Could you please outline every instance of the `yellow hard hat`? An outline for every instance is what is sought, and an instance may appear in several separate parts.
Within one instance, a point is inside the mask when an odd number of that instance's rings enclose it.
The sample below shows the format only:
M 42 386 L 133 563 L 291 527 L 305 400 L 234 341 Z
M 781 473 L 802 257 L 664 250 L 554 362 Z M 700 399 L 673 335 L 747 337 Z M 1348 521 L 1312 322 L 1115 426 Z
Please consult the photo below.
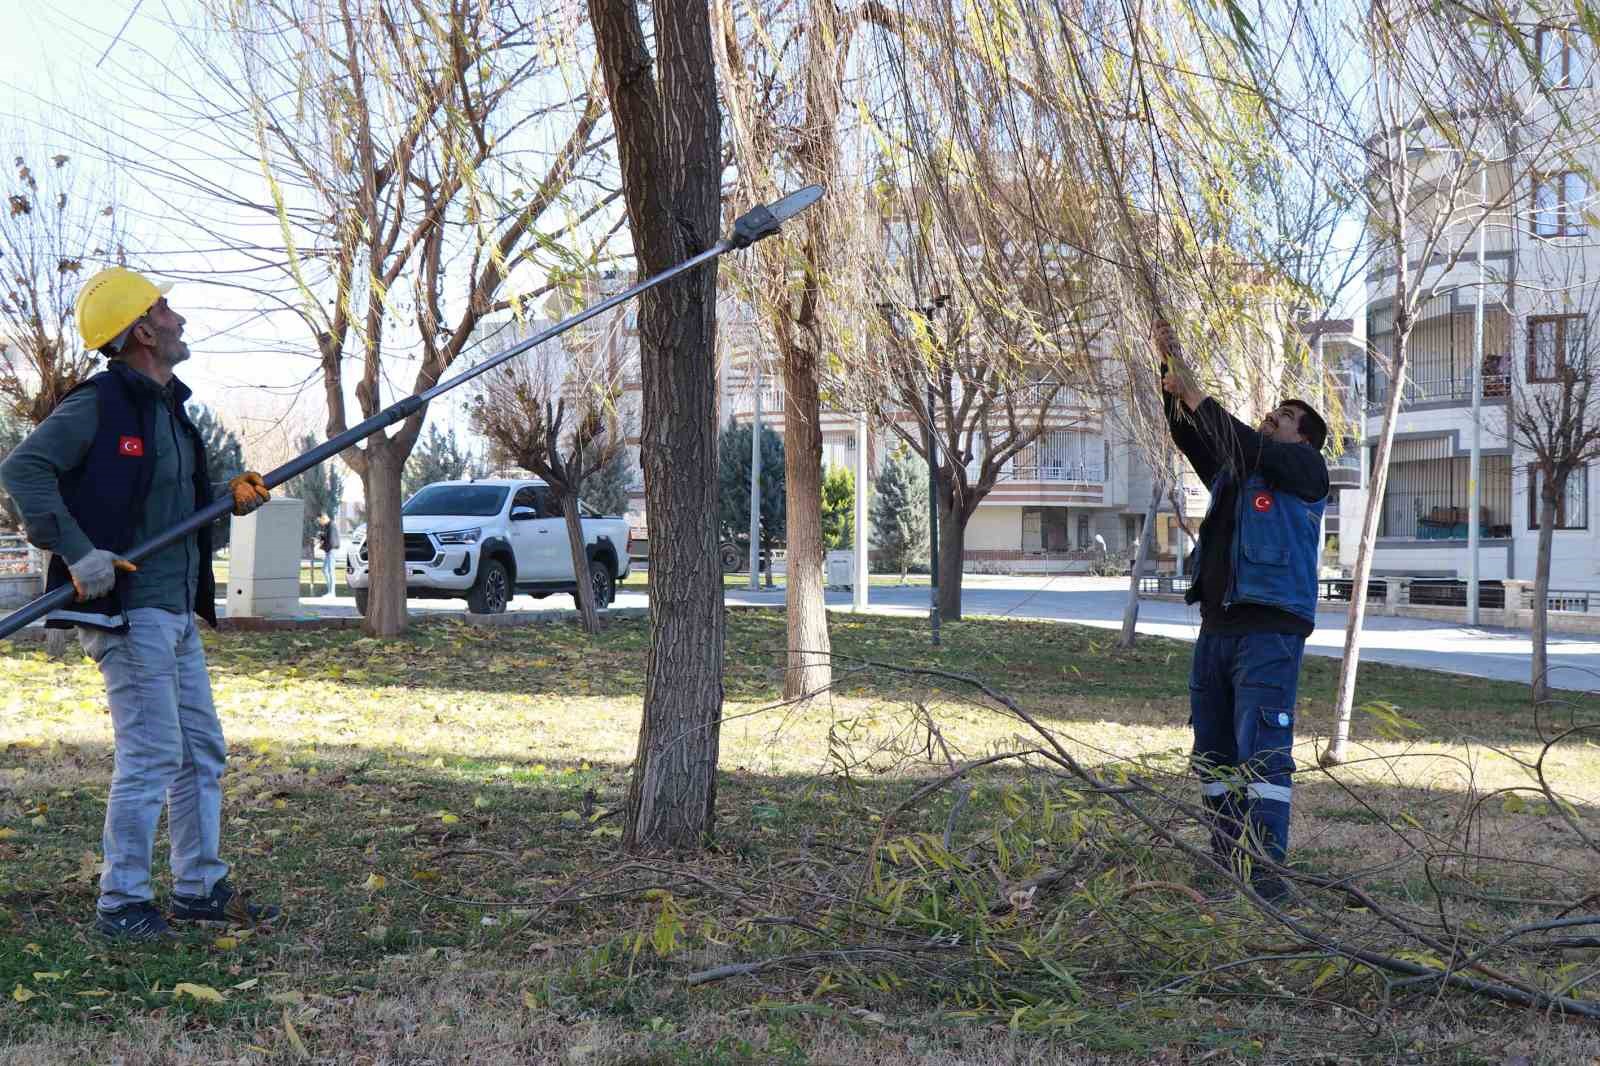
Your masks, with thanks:
M 86 347 L 92 350 L 101 348 L 117 337 L 147 312 L 172 287 L 170 283 L 157 284 L 139 273 L 123 267 L 112 267 L 101 271 L 88 280 L 79 291 L 75 306 L 75 314 L 80 332 Z

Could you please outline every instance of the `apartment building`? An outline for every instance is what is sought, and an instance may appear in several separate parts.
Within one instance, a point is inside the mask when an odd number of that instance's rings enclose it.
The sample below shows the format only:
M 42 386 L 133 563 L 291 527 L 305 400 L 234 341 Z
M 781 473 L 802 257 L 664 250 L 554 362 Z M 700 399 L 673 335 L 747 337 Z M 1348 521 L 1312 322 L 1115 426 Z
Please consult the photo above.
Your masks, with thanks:
M 1509 208 L 1492 213 L 1480 239 L 1474 233 L 1424 263 L 1414 247 L 1408 265 L 1423 300 L 1408 345 L 1408 368 L 1377 534 L 1374 575 L 1467 578 L 1469 523 L 1477 523 L 1482 580 L 1534 578 L 1538 535 L 1538 491 L 1530 454 L 1512 430 L 1513 416 L 1556 388 L 1564 375 L 1594 366 L 1592 316 L 1600 311 L 1600 242 L 1588 221 L 1595 206 L 1584 170 L 1565 152 L 1546 169 L 1514 152 L 1486 170 L 1490 204 L 1504 198 Z M 1352 335 L 1345 366 L 1364 435 L 1360 456 L 1369 469 L 1393 386 L 1383 368 L 1394 347 L 1393 262 L 1377 263 L 1367 276 L 1363 338 Z M 1553 590 L 1600 590 L 1600 553 L 1587 465 L 1563 486 L 1553 543 L 1551 582 Z M 1550 71 L 1569 80 L 1561 85 L 1570 108 L 1597 115 L 1595 85 L 1564 35 L 1541 30 L 1537 38 Z M 1340 539 L 1340 563 L 1353 567 L 1366 492 L 1357 487 L 1343 492 L 1340 507 L 1350 529 Z M 1438 182 L 1451 160 L 1442 150 L 1431 169 L 1425 155 L 1415 174 L 1418 184 Z M 1475 428 L 1481 452 L 1476 515 L 1471 502 L 1470 453 Z M 1473 371 L 1480 350 L 1481 401 L 1476 422 L 1473 415 Z M 1591 144 L 1579 150 L 1587 167 L 1600 163 Z M 1533 108 L 1531 125 L 1551 121 Z

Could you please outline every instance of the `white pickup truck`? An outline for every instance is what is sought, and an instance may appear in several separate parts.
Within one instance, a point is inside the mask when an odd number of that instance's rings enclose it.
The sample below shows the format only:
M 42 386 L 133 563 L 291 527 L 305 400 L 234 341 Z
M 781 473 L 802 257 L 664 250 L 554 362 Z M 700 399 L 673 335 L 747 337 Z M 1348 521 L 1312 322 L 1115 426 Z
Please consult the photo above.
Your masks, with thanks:
M 410 498 L 402 508 L 408 598 L 465 598 L 472 613 L 502 613 L 516 592 L 542 598 L 553 593 L 576 594 L 577 586 L 565 522 L 544 481 L 486 479 L 430 483 Z M 625 518 L 601 516 L 580 502 L 581 522 L 588 553 L 587 578 L 592 584 L 597 607 L 607 607 L 614 597 L 616 583 L 630 573 L 629 528 Z M 368 553 L 364 535 L 347 553 L 347 578 L 361 613 L 367 611 Z

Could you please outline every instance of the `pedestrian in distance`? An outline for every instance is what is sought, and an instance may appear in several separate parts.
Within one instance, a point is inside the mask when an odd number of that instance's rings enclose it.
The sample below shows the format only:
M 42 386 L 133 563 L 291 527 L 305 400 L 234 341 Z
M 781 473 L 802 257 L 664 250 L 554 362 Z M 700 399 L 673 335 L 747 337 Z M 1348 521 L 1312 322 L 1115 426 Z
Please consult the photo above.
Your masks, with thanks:
M 204 528 L 132 564 L 121 555 L 206 507 L 213 497 L 203 442 L 184 410 L 191 393 L 173 371 L 191 355 L 183 337 L 185 320 L 164 297 L 170 287 L 118 266 L 90 277 L 78 294 L 74 313 L 85 346 L 106 356 L 107 367 L 71 392 L 0 466 L 0 479 L 20 510 L 29 542 L 54 554 L 46 583 L 51 590 L 70 582 L 77 599 L 46 617 L 47 627 L 76 627 L 84 651 L 98 666 L 106 684 L 116 750 L 102 838 L 104 860 L 95 928 L 113 941 L 155 941 L 174 936 L 167 919 L 252 924 L 277 918 L 277 907 L 254 904 L 228 880 L 229 865 L 220 858 L 222 788 L 226 752 L 195 617 L 216 626 L 210 531 Z M 150 867 L 162 806 L 167 808 L 173 886 L 166 914 L 155 903 Z M 250 514 L 271 496 L 259 474 L 245 471 L 225 483 L 236 515 Z
M 1287 883 L 1271 868 L 1286 863 L 1295 764 L 1291 754 L 1300 666 L 1306 639 L 1314 629 L 1322 517 L 1330 481 L 1322 452 L 1328 431 L 1323 418 L 1304 400 L 1285 399 L 1253 428 L 1224 410 L 1218 402 L 1168 369 L 1168 362 L 1181 365 L 1181 351 L 1169 325 L 1158 324 L 1164 409 L 1172 438 L 1212 494 L 1200 528 L 1192 578 L 1185 600 L 1201 607 L 1201 627 L 1193 655 L 1189 689 L 1194 763 L 1210 823 L 1213 858 L 1245 876 L 1261 898 L 1276 902 L 1288 893 Z
M 318 517 L 319 532 L 318 537 L 318 545 L 323 553 L 323 571 L 326 583 L 325 596 L 333 597 L 335 589 L 335 568 L 333 552 L 339 547 L 340 542 L 337 525 L 328 514 L 323 514 Z

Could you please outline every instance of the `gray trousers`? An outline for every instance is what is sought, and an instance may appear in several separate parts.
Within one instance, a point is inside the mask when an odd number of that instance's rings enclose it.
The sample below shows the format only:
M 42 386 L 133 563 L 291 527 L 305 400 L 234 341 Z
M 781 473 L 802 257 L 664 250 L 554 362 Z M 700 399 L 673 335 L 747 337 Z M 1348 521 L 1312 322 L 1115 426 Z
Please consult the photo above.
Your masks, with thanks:
M 87 655 L 97 663 L 105 679 L 115 735 L 115 759 L 102 840 L 105 863 L 98 906 L 103 912 L 132 902 L 153 900 L 150 869 L 162 805 L 167 805 L 174 893 L 205 897 L 230 868 L 219 859 L 222 795 L 220 781 L 225 766 L 226 746 L 214 706 L 201 642 L 194 617 L 151 607 L 128 610 L 129 632 L 116 634 L 80 627 L 80 640 Z

